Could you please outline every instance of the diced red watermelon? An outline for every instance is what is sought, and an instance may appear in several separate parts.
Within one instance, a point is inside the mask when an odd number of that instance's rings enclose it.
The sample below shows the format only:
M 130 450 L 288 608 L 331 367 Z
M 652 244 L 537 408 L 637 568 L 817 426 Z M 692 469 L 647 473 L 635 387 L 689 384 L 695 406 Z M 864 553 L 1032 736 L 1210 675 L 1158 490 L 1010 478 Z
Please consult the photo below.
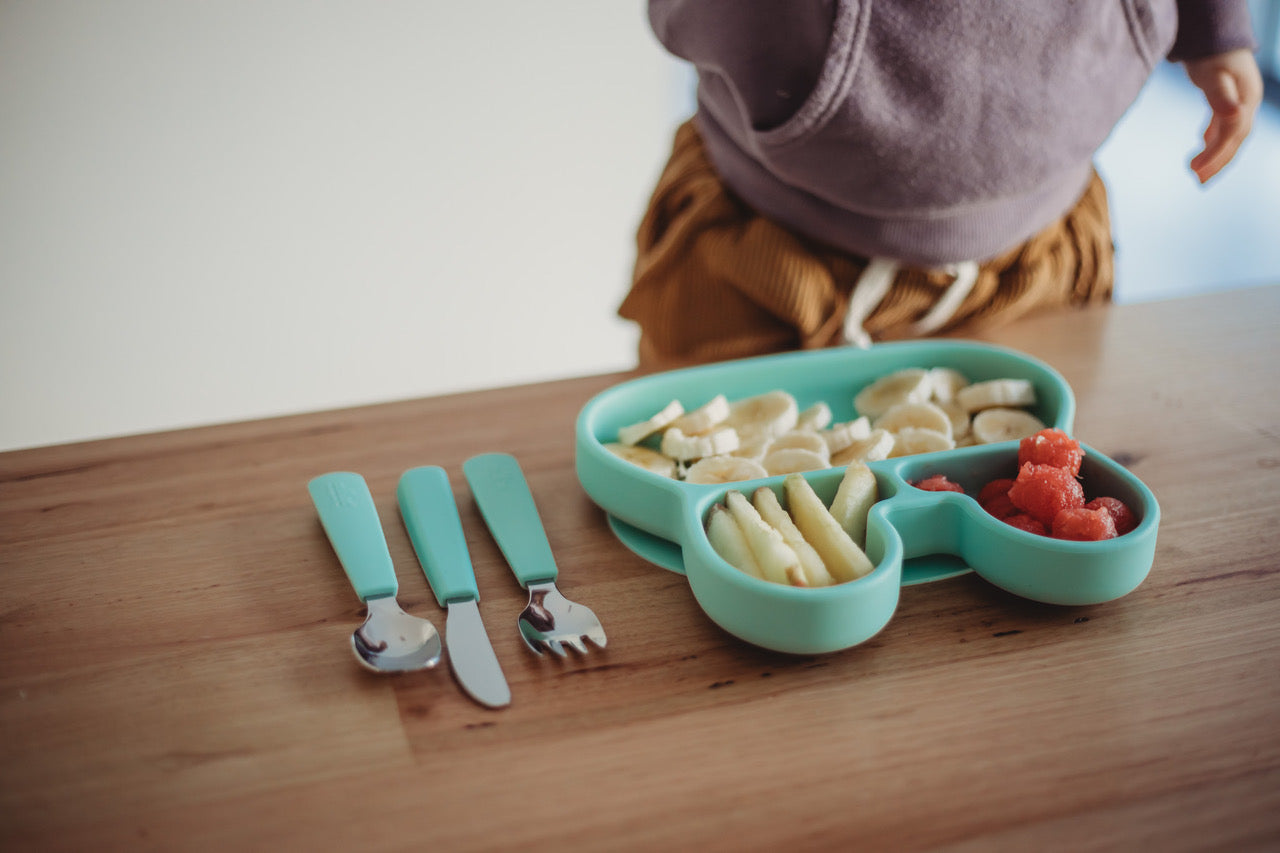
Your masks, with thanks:
M 1003 519 L 1020 512 L 1008 497 L 1008 491 L 1015 481 L 1011 478 L 999 478 L 989 482 L 978 492 L 977 501 L 981 507 L 996 518 Z
M 1117 535 L 1117 529 L 1111 513 L 1106 508 L 1088 509 L 1082 506 L 1062 510 L 1055 518 L 1052 525 L 1052 534 L 1054 538 L 1079 541 L 1098 541 L 1113 538 Z
M 1028 463 L 1042 465 L 1049 465 L 1068 470 L 1073 477 L 1079 475 L 1084 453 L 1079 443 L 1062 430 L 1049 428 L 1022 439 L 1019 446 L 1018 461 L 1020 467 Z
M 1084 503 L 1083 489 L 1079 481 L 1067 469 L 1043 464 L 1027 463 L 1021 466 L 1013 486 L 1009 489 L 1008 496 L 1014 505 L 1050 528 L 1059 512 L 1069 508 L 1082 507 Z
M 1044 536 L 1081 541 L 1097 541 L 1125 534 L 1136 528 L 1137 520 L 1133 510 L 1121 500 L 1107 496 L 1095 497 L 1086 504 L 1079 476 L 1084 455 L 1081 445 L 1061 429 L 1045 429 L 1019 442 L 1017 478 L 995 478 L 986 483 L 977 493 L 976 500 L 987 513 L 1017 528 Z M 910 484 L 923 490 L 964 492 L 961 487 L 942 474 L 935 474 Z
M 1115 525 L 1117 535 L 1122 535 L 1134 529 L 1137 525 L 1136 517 L 1131 508 L 1126 504 L 1117 498 L 1104 496 L 1095 498 L 1084 505 L 1085 509 L 1106 509 L 1111 515 Z
M 1035 518 L 1024 513 L 1016 513 L 1002 519 L 1005 523 L 1022 530 L 1039 535 L 1048 535 L 1048 530 L 1044 524 Z
M 963 488 L 958 484 L 951 481 L 944 474 L 936 474 L 910 484 L 916 488 L 928 491 L 949 491 L 964 494 Z

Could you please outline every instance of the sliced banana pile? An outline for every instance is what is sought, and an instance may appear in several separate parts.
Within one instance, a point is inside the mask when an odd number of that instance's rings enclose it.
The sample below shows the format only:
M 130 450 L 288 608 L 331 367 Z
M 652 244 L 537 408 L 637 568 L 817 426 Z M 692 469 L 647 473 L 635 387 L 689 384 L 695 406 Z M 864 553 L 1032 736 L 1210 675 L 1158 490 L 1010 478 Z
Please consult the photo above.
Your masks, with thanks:
M 973 382 L 954 368 L 906 368 L 885 376 L 862 389 L 854 398 L 854 405 L 859 414 L 870 417 L 875 428 L 885 429 L 895 436 L 891 457 L 971 445 L 1021 439 L 1043 429 L 1045 425 L 1024 408 L 1036 405 L 1037 400 L 1033 384 L 1026 379 L 1002 378 Z
M 655 473 L 692 483 L 718 484 L 829 468 L 969 445 L 1021 439 L 1046 427 L 1024 408 L 1036 404 L 1035 389 L 1028 380 L 1009 378 L 973 382 L 952 368 L 906 368 L 882 377 L 859 391 L 853 401 L 858 418 L 834 424 L 831 406 L 821 401 L 801 411 L 794 396 L 780 389 L 731 402 L 721 393 L 689 412 L 676 399 L 645 420 L 620 428 L 616 440 L 604 446 L 622 459 Z
M 719 555 L 742 572 L 776 583 L 801 587 L 821 587 L 856 580 L 875 569 L 864 550 L 867 514 L 878 498 L 878 488 L 873 472 L 864 464 L 854 464 L 847 469 L 830 508 L 825 505 L 802 474 L 790 474 L 783 480 L 783 500 L 770 488 L 758 487 L 749 498 L 738 490 L 729 490 L 722 501 L 712 506 L 705 521 L 708 540 Z

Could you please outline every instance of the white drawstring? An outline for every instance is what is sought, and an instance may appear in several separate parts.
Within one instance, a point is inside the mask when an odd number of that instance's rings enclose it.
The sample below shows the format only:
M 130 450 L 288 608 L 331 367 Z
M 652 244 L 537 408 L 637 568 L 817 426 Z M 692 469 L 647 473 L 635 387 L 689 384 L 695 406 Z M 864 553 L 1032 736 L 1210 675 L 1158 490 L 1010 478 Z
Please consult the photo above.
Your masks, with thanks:
M 979 267 L 977 261 L 966 261 L 946 267 L 946 271 L 955 277 L 944 294 L 922 318 L 912 325 L 911 334 L 918 336 L 927 335 L 937 330 L 953 317 L 971 290 L 977 278 Z
M 863 323 L 874 311 L 888 292 L 900 267 L 898 262 L 885 258 L 872 258 L 859 276 L 853 287 L 844 322 L 844 342 L 861 348 L 869 348 L 872 342 L 870 337 L 863 327 Z
M 898 262 L 885 258 L 872 258 L 854 284 L 844 321 L 844 343 L 863 348 L 871 347 L 872 340 L 862 325 L 886 296 L 901 266 Z M 924 316 L 910 327 L 910 334 L 924 336 L 942 327 L 952 318 L 974 286 L 980 268 L 976 261 L 964 261 L 945 268 L 954 278 L 943 295 Z

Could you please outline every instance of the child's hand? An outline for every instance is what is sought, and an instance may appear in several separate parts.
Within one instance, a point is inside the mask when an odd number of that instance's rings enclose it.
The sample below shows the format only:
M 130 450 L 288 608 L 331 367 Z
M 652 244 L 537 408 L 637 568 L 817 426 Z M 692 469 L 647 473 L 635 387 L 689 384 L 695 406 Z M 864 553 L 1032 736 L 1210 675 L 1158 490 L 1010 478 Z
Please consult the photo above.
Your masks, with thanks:
M 1232 158 L 1250 131 L 1255 113 L 1262 100 L 1263 85 L 1259 69 L 1251 52 L 1245 49 L 1237 49 L 1220 54 L 1186 62 L 1185 67 L 1191 82 L 1202 90 L 1213 113 L 1204 135 L 1205 149 L 1192 159 L 1190 165 L 1202 184 L 1218 173 Z

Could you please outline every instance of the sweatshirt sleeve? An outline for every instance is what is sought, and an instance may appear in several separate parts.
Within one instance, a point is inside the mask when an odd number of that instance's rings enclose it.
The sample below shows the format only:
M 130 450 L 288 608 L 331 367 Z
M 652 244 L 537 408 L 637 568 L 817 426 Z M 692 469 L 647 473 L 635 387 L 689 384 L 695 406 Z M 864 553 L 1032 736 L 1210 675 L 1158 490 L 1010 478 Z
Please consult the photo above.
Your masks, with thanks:
M 1178 28 L 1175 42 L 1167 57 L 1173 61 L 1187 61 L 1213 55 L 1240 48 L 1256 50 L 1257 44 L 1253 34 L 1247 0 L 1178 0 Z

